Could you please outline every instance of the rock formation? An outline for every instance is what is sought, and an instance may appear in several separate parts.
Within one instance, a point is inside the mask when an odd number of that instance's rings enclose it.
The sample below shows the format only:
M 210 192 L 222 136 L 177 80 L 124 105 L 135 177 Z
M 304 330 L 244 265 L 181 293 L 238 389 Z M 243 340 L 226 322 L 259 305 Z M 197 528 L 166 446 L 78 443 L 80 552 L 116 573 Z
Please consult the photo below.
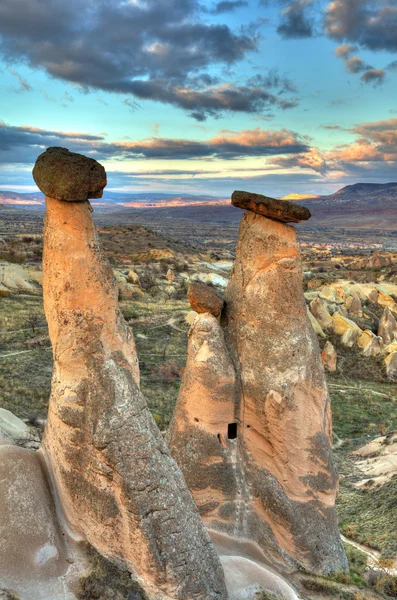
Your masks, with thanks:
M 322 359 L 325 367 L 329 372 L 335 372 L 337 368 L 337 354 L 335 349 L 333 345 L 330 341 L 327 341 L 325 345 L 321 354 Z
M 133 336 L 118 308 L 116 283 L 111 269 L 101 251 L 92 218 L 88 197 L 100 197 L 106 178 L 103 168 L 94 161 L 59 148 L 51 148 L 39 157 L 34 172 L 36 184 L 47 195 L 44 239 L 43 280 L 45 308 L 54 355 L 54 369 L 48 418 L 42 450 L 71 530 L 94 546 L 102 555 L 126 566 L 152 597 L 187 599 L 225 599 L 226 593 L 222 567 L 183 478 L 147 407 L 139 388 L 139 370 Z
M 225 296 L 226 302 L 220 322 L 208 313 L 198 315 L 190 329 L 187 367 L 169 434 L 172 451 L 180 466 L 208 527 L 234 538 L 254 540 L 273 563 L 290 569 L 299 565 L 313 572 L 322 573 L 345 570 L 347 563 L 337 526 L 335 507 L 338 479 L 331 452 L 331 410 L 318 343 L 307 314 L 303 293 L 300 257 L 294 228 L 284 223 L 308 217 L 307 211 L 294 204 L 239 192 L 232 196 L 233 204 L 249 209 L 242 219 L 235 263 Z M 269 209 L 275 201 L 277 210 Z
M 379 322 L 378 331 L 378 336 L 382 337 L 385 345 L 389 344 L 395 340 L 397 340 L 397 322 L 389 307 L 385 307 L 385 308 Z
M 224 301 L 220 294 L 214 288 L 199 282 L 192 282 L 189 286 L 187 294 L 192 310 L 200 314 L 203 313 L 209 313 L 215 316 L 219 316 L 224 305 Z

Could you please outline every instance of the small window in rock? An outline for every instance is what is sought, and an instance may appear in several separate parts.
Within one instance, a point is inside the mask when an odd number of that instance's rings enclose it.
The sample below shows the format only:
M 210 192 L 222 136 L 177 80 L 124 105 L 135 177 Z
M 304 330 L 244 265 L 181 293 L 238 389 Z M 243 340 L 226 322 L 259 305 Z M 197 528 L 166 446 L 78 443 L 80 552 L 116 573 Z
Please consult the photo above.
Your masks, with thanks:
M 232 440 L 237 438 L 237 423 L 230 423 L 228 426 L 228 439 L 231 440 Z

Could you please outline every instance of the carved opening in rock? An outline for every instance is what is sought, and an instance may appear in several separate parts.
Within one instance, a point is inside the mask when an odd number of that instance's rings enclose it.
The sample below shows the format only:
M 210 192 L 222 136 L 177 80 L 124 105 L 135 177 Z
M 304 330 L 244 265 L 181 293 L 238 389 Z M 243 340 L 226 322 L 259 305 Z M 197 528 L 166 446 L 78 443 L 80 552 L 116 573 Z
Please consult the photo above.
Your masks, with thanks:
M 237 423 L 230 423 L 228 426 L 228 438 L 229 440 L 233 440 L 237 438 Z
M 194 421 L 198 423 L 199 421 L 199 419 L 198 418 L 194 418 Z

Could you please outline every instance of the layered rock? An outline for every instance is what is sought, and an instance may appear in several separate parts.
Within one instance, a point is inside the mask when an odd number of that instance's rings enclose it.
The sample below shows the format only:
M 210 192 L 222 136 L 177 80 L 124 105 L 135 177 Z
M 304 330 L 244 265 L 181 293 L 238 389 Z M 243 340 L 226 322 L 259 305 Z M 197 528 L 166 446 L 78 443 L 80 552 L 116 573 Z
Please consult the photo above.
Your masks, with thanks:
M 48 197 L 44 236 L 43 277 L 45 309 L 54 356 L 54 368 L 47 426 L 42 450 L 71 529 L 89 542 L 103 555 L 127 567 L 153 598 L 222 599 L 227 596 L 221 565 L 182 476 L 148 409 L 139 387 L 139 369 L 133 336 L 118 307 L 116 283 L 111 269 L 101 251 L 87 198 L 92 189 L 97 197 L 103 181 L 101 169 L 92 169 L 91 160 L 65 160 L 65 151 L 57 149 L 48 151 L 52 181 L 45 174 L 45 156 L 39 157 L 40 177 L 35 177 L 38 184 L 43 180 L 52 193 L 56 186 L 57 170 L 54 166 L 54 155 L 60 154 L 59 167 L 62 171 L 61 190 L 68 202 Z M 69 163 L 73 175 L 76 163 L 82 171 L 98 172 L 98 180 L 90 181 L 83 194 L 76 193 L 79 202 L 71 201 L 76 188 L 65 189 Z M 79 181 L 84 179 L 84 173 L 79 173 Z
M 257 210 L 245 214 L 241 222 L 235 265 L 225 294 L 226 304 L 221 317 L 221 325 L 210 315 L 199 315 L 194 322 L 190 334 L 187 368 L 169 435 L 173 453 L 181 466 L 193 495 L 208 526 L 232 537 L 254 540 L 275 565 L 287 567 L 302 566 L 311 571 L 326 573 L 347 569 L 347 563 L 338 532 L 335 509 L 338 480 L 331 449 L 331 413 L 324 372 L 317 340 L 307 314 L 303 293 L 300 257 L 294 228 L 285 224 L 286 220 L 296 221 L 296 205 L 285 202 L 282 222 L 262 216 L 265 211 Z

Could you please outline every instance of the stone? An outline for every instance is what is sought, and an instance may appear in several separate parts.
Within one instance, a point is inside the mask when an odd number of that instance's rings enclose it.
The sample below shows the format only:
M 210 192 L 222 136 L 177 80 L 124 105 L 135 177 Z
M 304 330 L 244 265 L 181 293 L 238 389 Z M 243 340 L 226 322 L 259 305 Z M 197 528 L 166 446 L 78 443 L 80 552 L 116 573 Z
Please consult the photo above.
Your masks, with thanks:
M 217 273 L 204 273 L 198 272 L 200 273 L 194 273 L 191 278 L 192 281 L 199 281 L 199 282 L 211 285 L 222 288 L 226 288 L 229 280 L 222 276 Z
M 385 364 L 386 368 L 387 378 L 392 381 L 397 381 L 397 351 L 394 351 L 388 355 L 385 359 Z
M 219 321 L 210 314 L 198 315 L 189 333 L 188 360 L 177 404 L 168 435 L 169 443 L 209 530 L 239 541 L 248 540 L 259 548 L 273 566 L 286 569 L 302 568 L 321 574 L 347 570 L 347 561 L 338 531 L 335 503 L 338 485 L 338 478 L 331 448 L 331 408 L 318 342 L 308 317 L 302 286 L 302 274 L 299 250 L 294 227 L 247 211 L 241 222 L 235 263 L 226 292 L 226 302 Z
M 33 170 L 33 177 L 38 187 L 44 195 L 58 200 L 74 202 L 81 202 L 91 199 L 102 198 L 103 190 L 107 183 L 106 173 L 104 167 L 94 159 L 78 154 L 70 152 L 66 148 L 58 147 L 50 147 L 38 157 Z
M 354 343 L 357 338 L 362 332 L 361 328 L 353 321 L 342 315 L 338 312 L 335 312 L 332 317 L 333 321 L 333 326 L 334 332 L 338 335 L 342 336 L 342 343 L 347 346 L 352 347 Z
M 379 322 L 378 330 L 378 334 L 383 340 L 384 344 L 391 344 L 395 340 L 397 340 L 397 321 L 393 314 L 388 306 L 386 306 L 383 312 Z
M 134 285 L 139 286 L 140 286 L 140 280 L 138 275 L 135 271 L 131 270 L 128 273 L 127 278 L 128 282 Z
M 338 296 L 337 290 L 333 287 L 329 285 L 327 285 L 320 289 L 319 296 L 320 298 L 327 301 L 327 302 L 341 304 L 344 302 L 344 299 L 340 297 L 340 291 Z
M 397 315 L 397 304 L 392 297 L 388 295 L 381 291 L 379 291 L 378 294 L 377 304 L 380 306 L 385 307 L 389 307 L 391 311 L 392 311 L 394 315 Z
M 321 354 L 322 359 L 325 367 L 329 372 L 335 372 L 337 368 L 337 354 L 335 349 L 333 345 L 330 341 L 327 341 L 325 345 Z
M 361 301 L 359 297 L 356 297 L 350 296 L 347 300 L 345 305 L 348 313 L 351 317 L 358 318 L 362 318 L 363 316 L 363 310 Z
M 68 535 L 68 531 L 59 524 L 47 474 L 44 463 L 39 453 L 14 446 L 0 446 L 0 581 L 0 586 L 15 590 L 19 597 L 31 600 L 75 600 L 76 596 L 73 592 L 86 566 L 85 558 L 82 552 Z
M 175 275 L 174 271 L 170 268 L 169 268 L 166 274 L 166 279 L 171 282 L 173 282 L 175 279 Z
M 139 369 L 133 334 L 124 319 L 117 303 L 118 291 L 113 272 L 102 252 L 88 202 L 65 202 L 47 196 L 44 238 L 43 281 L 44 304 L 54 356 L 54 369 L 47 424 L 41 450 L 54 482 L 70 530 L 87 541 L 103 556 L 129 570 L 151 598 L 221 600 L 227 597 L 221 564 L 180 471 L 155 423 L 139 387 Z
M 0 408 L 0 431 L 11 437 L 14 441 L 21 439 L 28 439 L 30 436 L 30 432 L 29 428 L 22 420 L 17 417 L 11 412 L 4 408 Z
M 307 309 L 307 312 L 309 320 L 313 329 L 316 334 L 317 335 L 323 338 L 327 337 L 326 336 L 320 324 L 316 318 L 310 311 L 311 310 Z
M 357 343 L 358 347 L 362 350 L 363 355 L 368 357 L 373 356 L 378 356 L 382 351 L 383 344 L 381 337 L 377 336 L 370 330 L 364 330 L 358 338 Z
M 317 320 L 322 328 L 331 328 L 333 323 L 332 317 L 327 308 L 326 304 L 319 298 L 314 298 L 310 304 L 310 310 L 313 315 Z
M 187 294 L 191 309 L 200 314 L 205 313 L 209 313 L 217 317 L 221 312 L 224 305 L 224 300 L 221 295 L 217 292 L 215 288 L 199 282 L 192 282 L 189 286 Z
M 287 223 L 291 222 L 298 223 L 303 220 L 308 220 L 311 215 L 309 209 L 296 203 L 267 197 L 259 194 L 242 191 L 235 191 L 232 195 L 231 203 L 235 206 L 275 220 Z

